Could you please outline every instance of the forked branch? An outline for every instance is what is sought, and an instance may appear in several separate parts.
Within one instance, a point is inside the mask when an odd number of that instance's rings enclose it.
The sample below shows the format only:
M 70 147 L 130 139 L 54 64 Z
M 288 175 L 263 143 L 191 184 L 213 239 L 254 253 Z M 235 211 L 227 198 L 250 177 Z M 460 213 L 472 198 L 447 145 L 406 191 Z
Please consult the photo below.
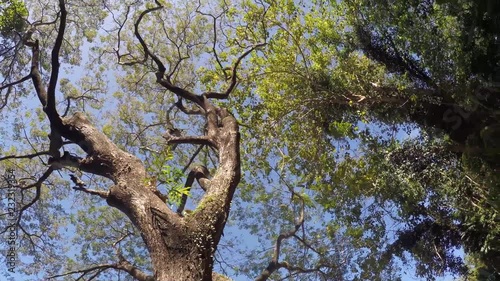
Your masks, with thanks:
M 224 93 L 214 92 L 207 92 L 203 94 L 208 98 L 223 99 L 227 99 L 230 93 L 233 91 L 237 84 L 237 71 L 240 64 L 243 59 L 256 49 L 266 45 L 266 43 L 261 43 L 251 47 L 251 48 L 246 51 L 241 55 L 240 56 L 235 63 L 232 68 L 231 82 L 229 86 Z
M 190 190 L 193 184 L 195 179 L 196 179 L 201 188 L 205 191 L 206 191 L 209 186 L 210 182 L 211 181 L 207 178 L 209 177 L 209 173 L 208 169 L 204 166 L 196 166 L 189 173 L 184 186 Z M 177 210 L 177 214 L 182 214 L 184 210 L 186 202 L 187 202 L 187 195 L 183 194 L 181 201 Z
M 278 237 L 275 244 L 274 250 L 273 257 L 266 268 L 254 281 L 264 281 L 268 279 L 272 273 L 281 268 L 286 268 L 292 271 L 300 269 L 301 272 L 309 272 L 316 271 L 316 269 L 303 269 L 290 265 L 286 262 L 280 262 L 279 258 L 281 250 L 281 245 L 282 241 L 289 238 L 294 236 L 303 224 L 305 217 L 304 215 L 305 211 L 305 203 L 303 198 L 299 195 L 293 192 L 291 197 L 296 196 L 301 200 L 301 206 L 300 217 L 296 220 L 295 225 L 293 229 L 287 232 L 281 233 Z

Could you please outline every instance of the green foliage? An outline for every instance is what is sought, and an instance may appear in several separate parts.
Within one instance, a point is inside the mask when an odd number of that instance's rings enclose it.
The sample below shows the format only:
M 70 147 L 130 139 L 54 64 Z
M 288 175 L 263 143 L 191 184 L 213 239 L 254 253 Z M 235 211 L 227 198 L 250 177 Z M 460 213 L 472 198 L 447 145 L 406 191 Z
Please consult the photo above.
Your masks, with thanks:
M 2 0 L 0 3 L 0 33 L 5 36 L 13 32 L 22 32 L 26 26 L 26 19 L 28 15 L 28 11 L 25 5 L 24 1 L 18 0 Z
M 411 265 L 418 275 L 430 280 L 448 272 L 482 280 L 497 278 L 500 252 L 499 116 L 498 81 L 498 29 L 495 24 L 496 1 L 443 0 L 439 1 L 368 0 L 332 1 L 276 1 L 222 1 L 199 6 L 197 1 L 161 1 L 165 8 L 147 15 L 139 29 L 152 51 L 165 61 L 173 83 L 196 92 L 225 90 L 236 58 L 251 45 L 264 41 L 268 44 L 243 61 L 237 74 L 238 85 L 226 104 L 240 121 L 243 178 L 233 203 L 229 227 L 218 253 L 239 274 L 254 278 L 269 264 L 277 237 L 295 226 L 302 205 L 296 194 L 305 200 L 306 221 L 296 236 L 282 243 L 281 261 L 308 269 L 322 266 L 323 273 L 298 274 L 280 269 L 269 280 L 397 280 L 401 278 L 401 263 Z M 183 186 L 183 168 L 198 147 L 180 145 L 174 152 L 166 148 L 162 133 L 174 124 L 189 136 L 204 133 L 204 119 L 186 117 L 171 104 L 177 100 L 156 86 L 155 68 L 141 61 L 144 55 L 133 35 L 133 20 L 146 7 L 154 7 L 153 3 L 108 1 L 105 8 L 100 1 L 71 2 L 70 21 L 61 59 L 65 67 L 57 92 L 60 112 L 64 112 L 67 98 L 72 99 L 69 114 L 82 110 L 119 146 L 141 158 L 150 176 L 144 181 L 168 195 L 168 204 L 178 204 L 184 194 L 196 203 L 199 191 Z M 85 265 L 113 262 L 114 250 L 109 246 L 122 236 L 121 229 L 133 230 L 123 215 L 106 207 L 93 198 L 71 193 L 63 170 L 63 179 L 52 175 L 42 191 L 42 202 L 26 216 L 26 226 L 43 234 L 47 253 L 35 250 L 27 234 L 22 238 L 20 252 L 37 257 L 36 265 L 22 267 L 31 275 L 45 266 L 37 260 L 51 260 L 49 272 L 60 272 L 60 260 L 67 259 L 66 270 L 76 270 Z M 31 93 L 33 89 L 16 86 L 7 108 L 10 116 L 25 116 L 14 120 L 2 119 L 3 155 L 46 150 L 47 126 L 42 109 L 25 107 L 16 113 L 13 101 L 29 104 L 33 96 L 23 99 L 21 93 Z M 57 18 L 57 12 L 39 10 L 50 1 L 32 2 L 13 1 L 1 1 L 0 26 L 1 35 L 24 31 L 28 12 L 35 22 L 45 16 L 44 23 Z M 31 184 L 45 171 L 46 156 L 30 161 L 26 159 L 1 161 L 1 169 L 14 168 Z M 29 48 L 16 48 L 15 64 L 7 59 L 0 62 L 2 76 L 15 81 L 21 73 L 29 73 Z M 44 80 L 48 78 L 55 25 L 40 25 L 34 35 L 41 43 Z M 126 257 L 147 268 L 148 256 L 137 232 L 124 242 Z M 55 243 L 70 236 L 54 230 L 75 226 L 72 245 L 80 245 L 75 256 Z M 253 236 L 259 245 L 247 250 L 234 242 L 243 232 Z M 196 157 L 207 166 L 215 167 L 218 161 L 215 152 L 205 149 Z M 101 190 L 112 183 L 84 178 Z M 457 254 L 457 248 L 465 250 L 467 271 Z M 249 258 L 241 262 L 231 260 L 236 251 Z M 460 125 L 446 121 L 446 110 Z M 35 196 L 33 189 L 22 194 L 29 200 Z M 213 18 L 202 13 L 217 15 L 217 26 L 212 26 Z M 119 278 L 111 273 L 108 280 Z M 91 46 L 82 53 L 81 46 Z
M 146 179 L 147 182 L 151 182 L 151 184 L 155 185 L 154 188 L 161 185 L 166 187 L 168 194 L 168 204 L 179 204 L 183 195 L 190 195 L 190 187 L 185 187 L 182 181 L 185 176 L 182 170 L 174 166 L 171 166 L 169 163 L 174 157 L 172 153 L 168 147 L 161 152 L 157 155 L 152 156 L 152 158 L 148 167 L 148 172 L 154 175 L 152 178 L 156 179 L 152 181 L 150 179 Z

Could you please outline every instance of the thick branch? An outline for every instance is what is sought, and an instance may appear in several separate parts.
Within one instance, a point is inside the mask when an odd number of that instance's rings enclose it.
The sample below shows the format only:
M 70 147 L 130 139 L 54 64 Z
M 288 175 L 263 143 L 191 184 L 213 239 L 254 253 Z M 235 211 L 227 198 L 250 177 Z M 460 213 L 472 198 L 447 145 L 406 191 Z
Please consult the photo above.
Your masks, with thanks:
M 55 91 L 58 80 L 59 68 L 60 67 L 59 56 L 60 51 L 64 37 L 64 35 L 66 24 L 67 12 L 65 6 L 64 0 L 59 0 L 60 14 L 59 29 L 51 55 L 51 62 L 52 66 L 50 79 L 49 82 L 47 94 L 48 94 L 46 108 L 44 108 L 45 111 L 52 123 L 52 118 L 58 116 L 56 108 L 55 95 Z
M 121 260 L 118 264 L 116 264 L 114 268 L 117 269 L 124 271 L 130 274 L 131 276 L 140 281 L 155 281 L 155 278 L 152 276 L 150 276 L 131 264 L 131 263 L 125 260 Z
M 170 144 L 194 144 L 207 145 L 212 147 L 216 146 L 212 139 L 207 136 L 173 136 L 167 133 L 163 136 L 165 140 L 166 139 L 167 143 Z
M 94 195 L 96 195 L 104 199 L 107 199 L 109 196 L 109 191 L 98 190 L 88 189 L 84 187 L 76 186 L 72 188 L 75 190 L 82 191 L 89 194 Z
M 57 83 L 60 63 L 59 62 L 59 55 L 64 36 L 67 12 L 65 8 L 64 0 L 59 0 L 60 12 L 60 21 L 59 28 L 54 47 L 52 51 L 51 62 L 52 66 L 51 75 L 47 91 L 45 90 L 39 70 L 40 62 L 40 50 L 38 41 L 32 42 L 28 42 L 32 49 L 31 77 L 36 91 L 43 108 L 49 119 L 51 124 L 50 145 L 49 152 L 55 158 L 60 158 L 59 150 L 62 145 L 62 141 L 59 128 L 62 124 L 61 120 L 57 112 L 55 102 L 55 91 Z
M 40 72 L 39 73 L 40 57 L 40 53 L 39 44 L 38 40 L 36 41 L 35 41 L 31 47 L 32 49 L 32 53 L 31 72 L 30 72 L 33 83 L 34 86 L 39 99 L 39 100 L 44 108 L 47 104 L 47 93 L 43 85 L 43 83 Z

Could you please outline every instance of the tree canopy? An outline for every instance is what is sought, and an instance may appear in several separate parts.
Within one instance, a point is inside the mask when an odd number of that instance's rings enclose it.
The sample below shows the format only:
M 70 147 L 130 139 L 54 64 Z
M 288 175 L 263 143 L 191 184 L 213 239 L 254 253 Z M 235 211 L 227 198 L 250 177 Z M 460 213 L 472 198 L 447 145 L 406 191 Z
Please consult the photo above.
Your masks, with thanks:
M 389 0 L 302 1 L 131 1 L 15 0 L 0 2 L 0 171 L 3 175 L 0 221 L 7 277 L 31 280 L 297 280 L 402 280 L 410 274 L 430 281 L 448 275 L 469 280 L 500 280 L 500 4 L 493 0 L 437 0 L 415 1 Z

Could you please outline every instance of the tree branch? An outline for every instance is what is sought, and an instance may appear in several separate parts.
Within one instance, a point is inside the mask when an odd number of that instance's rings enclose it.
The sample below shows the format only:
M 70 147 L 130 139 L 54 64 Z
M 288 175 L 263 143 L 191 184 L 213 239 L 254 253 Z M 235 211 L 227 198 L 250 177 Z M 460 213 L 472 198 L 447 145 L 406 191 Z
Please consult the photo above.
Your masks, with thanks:
M 139 41 L 142 47 L 145 54 L 145 60 L 150 56 L 158 68 L 158 72 L 156 74 L 157 82 L 163 86 L 167 89 L 180 97 L 187 99 L 203 107 L 202 101 L 198 96 L 191 92 L 187 90 L 174 85 L 171 83 L 170 78 L 164 79 L 166 70 L 166 67 L 158 57 L 150 51 L 150 50 L 142 37 L 139 32 L 139 26 L 144 16 L 151 12 L 152 12 L 160 9 L 164 7 L 157 1 L 154 2 L 159 6 L 152 8 L 148 9 L 142 12 L 138 18 L 134 25 L 134 33 L 136 37 Z
M 25 210 L 29 208 L 39 200 L 41 193 L 41 186 L 44 181 L 51 175 L 54 170 L 52 167 L 49 167 L 44 174 L 40 177 L 36 183 L 21 188 L 25 190 L 34 187 L 36 187 L 36 192 L 35 196 L 31 202 L 21 208 L 17 219 L 15 225 L 20 225 L 20 222 L 23 214 Z M 7 228 L 10 227 L 9 225 Z
M 96 195 L 104 199 L 107 199 L 109 196 L 109 191 L 98 190 L 88 189 L 84 187 L 76 186 L 74 186 L 73 189 L 78 191 L 82 191 L 89 194 L 94 195 Z
M 176 107 L 184 113 L 188 115 L 202 115 L 204 114 L 203 110 L 199 107 L 194 109 L 189 109 L 184 106 L 182 101 L 182 97 L 179 97 L 178 101 L 175 104 Z
M 303 198 L 292 190 L 292 197 L 297 196 L 301 201 L 301 212 L 300 216 L 295 223 L 294 229 L 284 233 L 281 233 L 278 237 L 276 241 L 272 260 L 270 262 L 266 268 L 254 281 L 264 281 L 268 279 L 272 273 L 281 268 L 285 268 L 293 270 L 301 269 L 299 267 L 295 267 L 291 266 L 286 262 L 279 262 L 279 257 L 281 249 L 281 244 L 283 240 L 293 237 L 303 224 L 305 217 L 304 215 L 305 211 L 305 203 Z M 305 272 L 306 270 L 301 271 Z M 311 270 L 307 270 L 308 272 Z
M 37 95 L 43 107 L 47 106 L 47 93 L 44 87 L 43 88 L 43 83 L 40 72 L 39 73 L 40 58 L 40 54 L 39 43 L 37 39 L 31 46 L 32 50 L 32 54 L 31 69 L 30 75 L 32 79 Z
M 70 177 L 73 182 L 76 185 L 72 188 L 75 190 L 82 191 L 89 194 L 93 195 L 97 195 L 101 197 L 102 198 L 107 199 L 109 195 L 109 191 L 102 191 L 98 190 L 88 189 L 85 187 L 86 185 L 81 179 L 73 174 L 71 174 Z
M 154 2 L 159 6 L 151 8 L 150 8 L 142 12 L 139 16 L 137 20 L 134 25 L 134 34 L 139 41 L 144 51 L 144 55 L 145 55 L 144 61 L 146 61 L 148 57 L 151 57 L 157 66 L 158 67 L 158 71 L 164 74 L 166 70 L 166 69 L 164 65 L 158 57 L 150 51 L 147 45 L 142 37 L 139 32 L 139 26 L 144 16 L 154 11 L 162 9 L 164 7 L 157 1 Z
M 211 181 L 207 178 L 209 177 L 209 173 L 208 169 L 204 166 L 196 166 L 189 173 L 185 183 L 185 186 L 189 191 L 191 188 L 195 178 L 199 184 L 204 191 L 206 191 L 209 186 L 210 182 Z M 183 194 L 178 208 L 177 211 L 178 214 L 182 215 L 183 212 L 187 201 L 187 195 Z
M 81 280 L 87 275 L 97 271 L 92 277 L 86 280 L 91 280 L 104 271 L 110 269 L 114 269 L 124 271 L 128 273 L 138 281 L 155 281 L 154 277 L 147 274 L 134 266 L 129 262 L 122 258 L 118 263 L 110 264 L 102 264 L 94 266 L 84 269 L 71 271 L 61 274 L 50 276 L 46 278 L 49 280 L 76 274 L 80 274 L 80 276 L 74 280 Z
M 8 88 L 7 92 L 6 92 L 4 100 L 0 106 L 0 110 L 4 108 L 7 104 L 9 96 L 11 92 L 11 87 L 21 83 L 31 78 L 31 74 L 29 74 L 16 81 L 0 86 L 0 92 L 6 88 Z
M 207 145 L 212 147 L 216 146 L 214 142 L 210 137 L 206 136 L 173 136 L 167 133 L 162 137 L 167 141 L 167 144 L 194 144 Z
M 203 94 L 208 98 L 222 99 L 226 99 L 233 90 L 235 87 L 237 83 L 237 70 L 242 60 L 253 51 L 258 48 L 263 46 L 267 44 L 265 43 L 261 43 L 251 47 L 251 48 L 243 53 L 237 60 L 232 69 L 231 83 L 228 88 L 224 93 L 212 92 L 207 92 Z
M 23 155 L 12 155 L 1 157 L 0 156 L 0 161 L 11 159 L 22 159 L 26 158 L 31 159 L 38 156 L 44 155 L 48 155 L 50 154 L 49 151 L 42 151 L 44 152 L 39 152 L 31 154 Z
M 64 0 L 59 0 L 60 14 L 59 29 L 51 55 L 51 66 L 52 64 L 51 74 L 49 82 L 47 94 L 48 94 L 46 108 L 44 108 L 45 111 L 52 123 L 52 118 L 59 117 L 56 107 L 55 96 L 55 91 L 58 80 L 59 68 L 60 67 L 59 56 L 60 51 L 64 37 L 65 27 L 66 29 L 66 23 L 67 13 L 65 5 Z

